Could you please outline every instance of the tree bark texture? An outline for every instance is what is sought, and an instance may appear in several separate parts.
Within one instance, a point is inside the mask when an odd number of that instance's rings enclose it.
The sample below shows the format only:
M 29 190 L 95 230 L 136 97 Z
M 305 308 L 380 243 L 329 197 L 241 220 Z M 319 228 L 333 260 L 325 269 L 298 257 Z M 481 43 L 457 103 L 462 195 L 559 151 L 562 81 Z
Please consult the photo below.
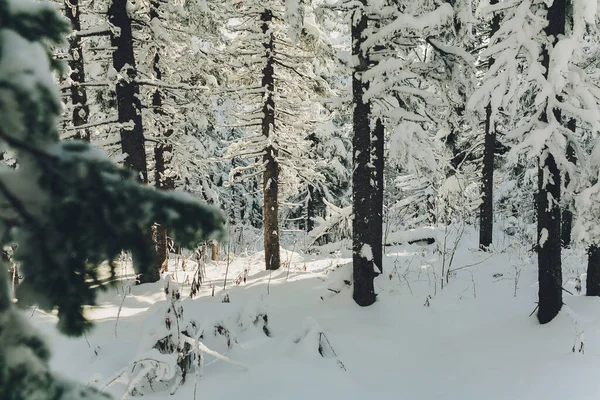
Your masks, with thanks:
M 325 205 L 323 201 L 323 196 L 321 192 L 318 188 L 313 185 L 309 185 L 308 189 L 308 193 L 309 197 L 307 203 L 307 212 L 306 229 L 307 233 L 311 232 L 315 227 L 315 218 L 320 217 L 325 218 Z
M 492 111 L 491 104 L 487 103 L 486 109 L 484 149 L 482 171 L 482 202 L 479 209 L 480 215 L 480 224 L 479 247 L 486 250 L 492 244 L 493 236 L 493 193 L 495 149 L 496 145 L 496 128 L 491 119 L 492 115 Z M 495 13 L 492 19 L 489 37 L 493 35 L 500 29 L 500 13 Z M 488 69 L 492 66 L 495 61 L 491 56 L 488 62 Z M 491 5 L 497 4 L 499 0 L 490 0 Z
M 278 183 L 279 175 L 278 150 L 272 145 L 268 145 L 265 149 L 263 160 L 265 167 L 263 175 L 263 190 L 264 204 L 263 208 L 265 261 L 267 270 L 277 270 L 280 266 L 280 245 L 278 219 Z M 261 29 L 264 36 L 263 44 L 265 52 L 266 62 L 262 72 L 262 78 L 261 85 L 265 90 L 262 121 L 262 134 L 267 140 L 273 136 L 275 127 L 274 77 L 274 65 L 275 61 L 274 48 L 274 37 L 271 26 L 273 18 L 272 10 L 264 10 L 260 16 L 262 23 Z
M 72 122 L 74 127 L 82 126 L 88 123 L 89 109 L 87 102 L 87 94 L 85 86 L 81 85 L 85 82 L 84 56 L 81 39 L 79 36 L 73 34 L 68 38 L 69 48 L 69 56 L 68 65 L 70 70 L 69 77 L 71 81 L 70 89 L 71 101 L 73 107 L 72 112 Z M 81 31 L 79 0 L 64 0 L 64 8 L 66 17 L 70 21 L 73 31 Z M 90 141 L 89 129 L 78 129 L 75 135 L 75 139 Z
M 112 0 L 107 13 L 109 22 L 113 27 L 111 31 L 111 44 L 114 48 L 113 55 L 113 66 L 118 73 L 119 77 L 116 87 L 118 121 L 121 125 L 120 133 L 122 152 L 126 155 L 124 165 L 134 171 L 141 182 L 147 184 L 148 180 L 145 144 L 141 113 L 141 103 L 139 97 L 139 86 L 135 81 L 137 74 L 133 43 L 131 21 L 127 11 L 127 0 Z M 157 282 L 160 278 L 160 271 L 150 265 L 143 265 L 145 272 L 140 275 L 139 283 Z M 141 240 L 149 246 L 153 246 L 152 232 L 148 231 Z M 134 259 L 134 265 L 138 264 Z
M 371 110 L 370 103 L 364 101 L 363 95 L 368 86 L 362 79 L 362 74 L 368 70 L 369 60 L 362 48 L 365 32 L 367 28 L 368 19 L 364 9 L 366 0 L 362 0 L 353 13 L 351 30 L 352 42 L 352 55 L 356 62 L 352 76 L 353 108 L 353 163 L 352 188 L 353 220 L 353 298 L 359 306 L 367 306 L 373 304 L 376 299 L 373 282 L 375 275 L 373 257 L 368 254 L 373 251 L 371 248 L 370 225 L 376 222 L 372 220 L 371 203 L 371 186 L 372 170 L 370 166 L 371 133 L 370 124 Z
M 538 319 L 541 324 L 549 323 L 558 313 L 562 306 L 562 274 L 561 251 L 561 211 L 559 202 L 561 197 L 561 176 L 554 157 L 547 148 L 540 155 L 538 170 L 537 220 L 538 247 L 538 268 L 539 298 Z M 566 0 L 555 0 L 548 10 L 548 25 L 545 29 L 545 33 L 552 38 L 552 47 L 556 42 L 556 37 L 565 32 Z M 544 48 L 542 55 L 542 64 L 546 71 L 544 75 L 547 79 L 550 56 L 550 50 L 549 45 Z M 540 118 L 542 122 L 548 122 L 548 117 L 545 111 Z M 560 121 L 559 110 L 552 110 L 556 118 Z
M 160 190 L 173 190 L 175 187 L 175 179 L 169 172 L 169 167 L 172 161 L 172 145 L 168 142 L 169 138 L 173 133 L 173 129 L 168 128 L 164 120 L 166 114 L 163 109 L 163 94 L 160 88 L 156 88 L 153 94 L 152 100 L 153 112 L 155 116 L 155 125 L 158 132 L 157 142 L 154 147 L 155 167 L 155 187 Z M 156 247 L 156 268 L 161 272 L 168 270 L 169 251 L 168 242 L 168 233 L 167 228 L 159 224 L 155 224 L 154 239 Z M 159 81 L 163 79 L 163 74 L 160 65 L 161 58 L 158 46 L 154 49 L 153 66 L 153 75 Z M 160 17 L 159 11 L 160 3 L 158 0 L 152 0 L 150 3 L 150 20 Z
M 591 245 L 588 250 L 588 262 L 586 284 L 586 296 L 600 296 L 600 248 L 596 245 Z
M 171 146 L 163 144 L 157 144 L 154 149 L 155 161 L 155 186 L 161 190 L 173 190 L 175 186 L 173 177 L 169 176 L 166 172 L 167 168 L 167 161 L 170 157 Z M 154 240 L 156 247 L 156 263 L 155 268 L 161 272 L 168 269 L 169 248 L 168 247 L 168 233 L 166 227 L 156 223 L 154 234 Z
M 108 20 L 114 27 L 111 36 L 111 45 L 115 48 L 113 54 L 113 66 L 120 76 L 116 86 L 116 91 L 118 114 L 118 122 L 125 125 L 120 130 L 122 152 L 127 155 L 124 162 L 125 165 L 136 172 L 143 183 L 148 183 L 145 142 L 142 124 L 141 107 L 139 96 L 139 86 L 135 81 L 137 73 L 134 53 L 131 21 L 126 9 L 127 0 L 113 0 L 108 10 Z

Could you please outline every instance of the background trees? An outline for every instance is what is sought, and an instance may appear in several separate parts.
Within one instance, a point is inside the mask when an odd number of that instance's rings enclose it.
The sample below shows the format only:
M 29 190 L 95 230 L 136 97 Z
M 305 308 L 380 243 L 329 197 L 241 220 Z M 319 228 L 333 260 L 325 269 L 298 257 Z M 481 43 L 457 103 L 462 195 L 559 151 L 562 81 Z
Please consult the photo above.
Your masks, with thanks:
M 61 82 L 65 114 L 58 125 L 61 137 L 83 139 L 104 147 L 115 159 L 136 172 L 141 182 L 163 190 L 182 188 L 206 202 L 227 207 L 230 224 L 241 247 L 264 247 L 267 270 L 281 267 L 280 247 L 299 244 L 307 231 L 312 234 L 304 243 L 320 245 L 329 240 L 352 239 L 355 299 L 363 306 L 375 302 L 374 278 L 383 271 L 386 234 L 422 226 L 480 223 L 480 247 L 493 249 L 494 231 L 517 232 L 539 250 L 540 286 L 540 321 L 549 322 L 560 308 L 562 290 L 560 237 L 567 246 L 571 212 L 575 212 L 575 246 L 589 246 L 590 272 L 597 263 L 593 230 L 596 217 L 590 204 L 596 183 L 591 136 L 598 125 L 597 92 L 593 79 L 594 31 L 589 2 L 573 2 L 573 12 L 560 0 L 547 7 L 542 1 L 508 2 L 428 1 L 342 2 L 333 6 L 290 1 L 205 3 L 187 2 L 173 4 L 156 1 L 134 5 L 124 0 L 86 2 L 69 0 L 59 2 L 64 16 L 75 30 L 64 45 L 56 47 L 56 58 L 65 60 L 68 68 Z M 157 280 L 168 265 L 170 233 L 155 220 L 155 246 L 159 251 L 152 268 L 142 279 Z M 329 237 L 325 234 L 334 225 L 341 228 Z M 253 229 L 262 229 L 262 238 L 255 239 Z M 519 217 L 526 198 L 527 217 Z M 138 239 L 149 243 L 149 230 Z M 499 216 L 508 220 L 493 228 Z M 530 198 L 536 193 L 535 214 Z M 530 235 L 533 222 L 538 233 Z

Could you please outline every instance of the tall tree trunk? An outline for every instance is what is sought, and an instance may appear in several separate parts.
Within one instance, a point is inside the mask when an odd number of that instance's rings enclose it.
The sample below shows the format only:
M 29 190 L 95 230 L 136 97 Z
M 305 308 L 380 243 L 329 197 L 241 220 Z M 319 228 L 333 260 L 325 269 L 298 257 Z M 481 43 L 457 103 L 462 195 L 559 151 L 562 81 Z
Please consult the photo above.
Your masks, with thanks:
M 591 245 L 588 250 L 588 265 L 587 269 L 586 290 L 586 296 L 600 296 L 600 248 L 596 245 Z
M 496 128 L 491 119 L 492 115 L 492 111 L 491 104 L 488 103 L 486 107 L 484 150 L 482 172 L 482 202 L 479 209 L 480 215 L 480 224 L 479 247 L 486 250 L 492 244 L 493 234 L 493 192 L 495 147 L 496 139 Z M 500 17 L 499 13 L 495 13 L 492 19 L 489 36 L 493 36 L 499 29 L 500 25 Z M 491 56 L 488 62 L 488 70 L 492 66 L 495 61 Z M 499 0 L 490 0 L 491 5 L 497 4 Z
M 553 156 L 547 148 L 542 153 L 539 160 L 538 173 L 537 222 L 538 246 L 538 266 L 539 300 L 538 319 L 541 324 L 549 322 L 557 315 L 562 306 L 562 275 L 561 252 L 561 211 L 560 207 L 561 187 L 561 178 L 559 169 Z M 566 0 L 555 0 L 548 10 L 548 25 L 545 29 L 545 33 L 552 38 L 552 47 L 556 42 L 557 35 L 565 33 Z M 545 69 L 545 75 L 547 79 L 550 57 L 550 44 L 544 48 L 542 56 L 542 65 Z M 541 121 L 547 123 L 549 119 L 545 111 L 541 117 Z M 559 110 L 553 110 L 556 117 L 560 122 Z
M 113 67 L 121 76 L 116 86 L 116 91 L 118 114 L 118 122 L 125 125 L 120 128 L 122 151 L 126 156 L 124 164 L 139 174 L 139 179 L 144 183 L 148 183 L 144 133 L 142 125 L 141 108 L 139 97 L 139 86 L 135 81 L 137 74 L 133 45 L 131 22 L 126 8 L 127 0 L 113 0 L 108 10 L 108 20 L 117 29 L 111 33 L 111 44 L 114 48 L 113 57 Z
M 372 231 L 371 236 L 371 243 L 374 263 L 381 274 L 383 270 L 382 260 L 383 256 L 383 213 L 384 191 L 384 148 L 385 132 L 383 123 L 381 118 L 377 118 L 373 132 L 372 151 L 371 162 L 373 170 L 372 175 L 373 188 L 371 194 L 371 210 L 373 222 L 371 226 Z
M 264 205 L 263 209 L 265 261 L 267 270 L 277 270 L 280 266 L 280 248 L 278 218 L 278 191 L 279 165 L 277 160 L 278 150 L 270 144 L 265 150 L 263 161 L 265 168 L 263 175 L 263 187 Z M 264 38 L 263 44 L 265 51 L 266 63 L 262 73 L 262 87 L 266 90 L 263 107 L 262 128 L 262 134 L 267 139 L 274 134 L 275 124 L 274 79 L 274 37 L 271 28 L 273 16 L 271 10 L 265 10 L 261 13 L 262 31 Z
M 324 195 L 323 188 L 313 184 L 309 184 L 308 189 L 308 197 L 306 207 L 306 225 L 305 223 L 306 232 L 309 233 L 315 228 L 315 217 L 325 218 L 326 211 L 327 209 L 324 200 Z M 310 158 L 316 158 L 317 150 L 320 141 L 315 132 L 307 136 L 311 143 L 311 148 L 309 152 L 311 154 Z M 316 240 L 314 244 L 321 245 L 329 242 L 329 235 L 323 235 Z
M 72 122 L 74 127 L 82 126 L 88 123 L 89 109 L 87 102 L 87 94 L 85 86 L 81 85 L 85 82 L 85 76 L 83 52 L 81 39 L 77 34 L 73 34 L 68 38 L 69 46 L 69 59 L 68 64 L 70 72 L 71 87 L 70 85 L 71 102 L 73 106 L 72 115 Z M 81 30 L 79 0 L 64 0 L 65 15 L 69 20 L 73 30 L 77 32 Z M 76 131 L 75 138 L 81 140 L 90 141 L 89 129 L 80 129 Z
M 573 220 L 572 205 L 573 201 L 571 200 L 566 205 L 562 212 L 561 242 L 563 247 L 569 247 L 571 243 L 572 226 Z M 576 165 L 577 161 L 574 147 L 572 143 L 568 143 L 566 151 L 566 156 L 568 161 Z M 570 119 L 567 124 L 567 127 L 574 132 L 576 131 L 576 119 Z M 564 185 L 567 189 L 571 181 L 569 174 L 567 172 L 564 179 L 565 183 Z
M 370 125 L 371 107 L 369 102 L 364 102 L 363 95 L 368 87 L 368 83 L 362 81 L 362 74 L 368 70 L 369 60 L 362 48 L 367 28 L 368 18 L 363 8 L 366 7 L 366 0 L 361 0 L 362 6 L 360 5 L 356 8 L 352 17 L 351 33 L 352 41 L 352 56 L 356 60 L 352 78 L 353 104 L 353 174 L 352 178 L 353 186 L 352 192 L 353 196 L 353 278 L 354 282 L 353 297 L 357 304 L 361 306 L 367 306 L 373 304 L 376 299 L 373 280 L 375 276 L 372 243 L 370 232 L 370 225 L 374 223 L 371 210 L 371 187 L 370 182 L 372 175 L 370 164 L 371 134 Z
M 122 152 L 127 155 L 124 161 L 125 166 L 136 172 L 140 181 L 146 185 L 148 181 L 144 133 L 142 124 L 141 107 L 139 96 L 139 86 L 135 81 L 137 73 L 134 54 L 131 21 L 127 11 L 127 0 L 112 0 L 107 13 L 109 22 L 114 28 L 111 33 L 111 44 L 114 49 L 113 56 L 113 66 L 120 76 L 116 86 L 118 121 L 121 125 L 120 133 Z M 139 283 L 155 282 L 160 279 L 159 270 L 148 264 L 141 267 L 147 272 L 140 275 Z M 141 240 L 149 247 L 153 245 L 152 232 L 148 231 Z M 134 265 L 139 264 L 134 259 Z
M 158 134 L 157 142 L 154 147 L 155 167 L 155 187 L 161 190 L 173 190 L 175 187 L 175 179 L 169 172 L 169 166 L 172 160 L 172 145 L 168 143 L 169 137 L 173 134 L 173 130 L 168 128 L 163 120 L 167 116 L 163 109 L 163 95 L 160 88 L 156 88 L 153 94 L 152 103 Z M 168 233 L 166 227 L 156 223 L 154 233 L 154 240 L 156 247 L 156 263 L 155 267 L 161 272 L 168 271 L 169 250 L 168 245 Z M 160 68 L 160 50 L 157 45 L 154 51 L 153 66 L 153 71 L 154 77 L 158 80 L 162 80 L 162 72 Z M 150 3 L 150 19 L 158 19 L 160 3 L 158 0 L 152 0 Z

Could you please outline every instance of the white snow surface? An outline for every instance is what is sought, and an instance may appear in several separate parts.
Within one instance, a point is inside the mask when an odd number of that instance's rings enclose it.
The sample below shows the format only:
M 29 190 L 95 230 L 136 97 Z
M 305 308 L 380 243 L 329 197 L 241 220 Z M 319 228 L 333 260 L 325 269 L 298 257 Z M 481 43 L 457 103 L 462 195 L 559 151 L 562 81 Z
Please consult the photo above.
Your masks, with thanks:
M 515 238 L 504 235 L 494 246 L 495 252 L 477 252 L 477 231 L 467 228 L 450 267 L 449 281 L 442 289 L 438 283 L 442 265 L 441 240 L 430 246 L 416 245 L 386 246 L 384 273 L 375 280 L 377 302 L 369 307 L 358 307 L 352 299 L 350 258 L 317 256 L 282 250 L 282 268 L 272 272 L 264 271 L 264 253 L 233 257 L 227 272 L 227 288 L 223 289 L 227 261 L 206 262 L 206 276 L 199 297 L 189 299 L 190 284 L 185 282 L 196 267 L 192 260 L 186 260 L 186 272 L 172 260 L 170 275 L 182 285 L 184 320 L 195 319 L 204 331 L 203 344 L 239 364 L 232 364 L 207 355 L 202 376 L 197 382 L 197 398 L 232 400 L 244 399 L 330 399 L 361 400 L 380 398 L 482 400 L 533 400 L 596 399 L 600 391 L 597 373 L 600 363 L 600 298 L 586 298 L 576 290 L 576 281 L 583 271 L 585 255 L 566 249 L 564 265 L 565 288 L 574 294 L 565 294 L 563 311 L 550 323 L 541 327 L 532 313 L 537 299 L 537 269 L 534 259 Z M 87 311 L 96 326 L 85 338 L 67 338 L 57 333 L 55 316 L 35 310 L 31 320 L 46 335 L 54 351 L 50 366 L 70 378 L 105 389 L 117 399 L 124 395 L 128 383 L 117 380 L 107 388 L 105 384 L 144 353 L 162 324 L 166 302 L 162 282 L 133 287 L 123 300 L 120 286 L 100 295 L 98 306 Z M 172 397 L 167 390 L 144 396 L 148 399 L 193 400 L 194 378 L 192 373 Z M 268 314 L 269 338 L 255 322 L 256 315 Z M 228 329 L 232 345 L 228 347 L 226 338 L 214 331 L 217 324 Z M 585 340 L 585 354 L 571 350 Z M 226 294 L 231 302 L 221 302 Z M 122 302 L 118 324 L 117 314 Z

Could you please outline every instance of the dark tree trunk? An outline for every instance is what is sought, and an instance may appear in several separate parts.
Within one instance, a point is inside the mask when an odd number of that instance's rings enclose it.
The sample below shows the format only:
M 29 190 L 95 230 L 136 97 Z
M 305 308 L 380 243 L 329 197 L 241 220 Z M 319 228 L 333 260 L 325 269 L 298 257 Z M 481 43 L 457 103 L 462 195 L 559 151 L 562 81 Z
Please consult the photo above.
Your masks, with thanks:
M 571 200 L 566 205 L 562 212 L 561 242 L 563 247 L 569 247 L 571 243 L 571 238 L 573 218 L 572 208 L 573 206 L 573 201 Z M 568 161 L 576 165 L 577 160 L 574 147 L 572 143 L 568 143 L 566 151 L 566 156 Z M 576 123 L 575 119 L 570 119 L 567 124 L 567 127 L 574 132 L 576 131 Z M 569 174 L 565 172 L 564 185 L 567 189 L 571 181 Z
M 315 218 L 319 217 L 321 218 L 325 218 L 327 209 L 324 200 L 324 196 L 323 189 L 313 184 L 309 184 L 308 189 L 308 198 L 306 206 L 306 222 L 305 227 L 308 234 L 315 228 Z M 312 133 L 307 137 L 311 142 L 310 158 L 316 158 L 320 141 L 316 134 Z M 329 242 L 330 238 L 329 235 L 323 235 L 316 240 L 314 244 L 321 245 Z
M 309 185 L 308 190 L 307 213 L 306 225 L 306 229 L 307 233 L 311 232 L 315 227 L 315 221 L 314 221 L 316 217 L 323 217 L 322 208 L 323 200 L 320 191 L 313 185 Z
M 326 208 L 323 199 L 322 190 L 315 185 L 309 183 L 308 190 L 308 197 L 306 207 L 306 216 L 305 229 L 308 234 L 315 228 L 315 217 L 324 217 Z M 320 144 L 320 141 L 314 132 L 307 136 L 311 143 L 310 158 L 314 159 L 316 157 L 318 145 Z M 317 243 L 320 244 L 321 240 L 317 240 Z
M 431 225 L 436 225 L 437 223 L 436 199 L 433 194 L 427 194 L 425 200 L 426 204 L 427 216 L 428 223 Z
M 165 190 L 170 190 L 174 189 L 174 178 L 166 174 L 168 161 L 171 157 L 166 155 L 171 153 L 171 146 L 166 144 L 156 144 L 154 151 L 155 159 L 155 185 L 158 189 Z M 155 267 L 159 272 L 166 271 L 168 267 L 169 250 L 168 245 L 168 233 L 166 228 L 160 224 L 156 224 L 154 234 L 155 235 L 154 240 L 156 247 L 156 263 Z
M 492 244 L 493 234 L 493 191 L 494 169 L 494 154 L 496 133 L 494 127 L 491 127 L 490 120 L 492 111 L 489 103 L 486 107 L 485 135 L 482 171 L 482 202 L 479 209 L 480 215 L 479 247 L 486 250 Z
M 169 138 L 173 133 L 172 129 L 167 128 L 163 119 L 167 116 L 163 109 L 163 95 L 159 87 L 153 92 L 152 104 L 158 133 L 157 142 L 154 147 L 155 167 L 155 187 L 161 190 L 173 190 L 175 187 L 175 180 L 173 176 L 167 172 L 172 159 L 172 145 L 168 143 Z M 156 223 L 154 233 L 154 240 L 156 247 L 156 263 L 155 267 L 161 272 L 168 271 L 169 250 L 168 243 L 168 233 L 166 227 Z M 160 51 L 158 47 L 154 49 L 153 70 L 154 77 L 158 80 L 162 80 L 162 72 L 160 68 Z M 150 1 L 150 19 L 159 18 L 159 12 L 160 3 L 156 0 Z
M 600 296 L 600 248 L 596 245 L 591 245 L 588 250 L 588 265 L 587 269 L 586 290 L 586 296 Z
M 553 156 L 547 148 L 540 155 L 538 171 L 537 222 L 538 246 L 538 268 L 539 298 L 538 319 L 541 324 L 549 323 L 558 313 L 562 306 L 562 275 L 561 252 L 561 211 L 560 207 L 561 187 L 561 179 L 560 172 Z M 565 32 L 566 0 L 555 0 L 548 10 L 548 26 L 544 29 L 547 35 L 553 37 L 552 44 L 556 43 L 556 37 Z M 547 78 L 549 63 L 549 45 L 544 48 L 542 56 L 542 64 L 545 69 L 545 77 Z M 541 121 L 547 123 L 549 118 L 545 112 L 541 115 Z M 560 122 L 559 110 L 553 110 L 556 117 Z
M 367 83 L 362 81 L 362 74 L 368 69 L 369 61 L 367 56 L 361 48 L 367 28 L 368 17 L 360 6 L 353 12 L 351 29 L 352 43 L 352 55 L 357 60 L 352 76 L 353 105 L 353 174 L 352 178 L 353 186 L 352 192 L 353 196 L 353 279 L 354 283 L 353 298 L 359 306 L 367 306 L 373 304 L 376 299 L 373 282 L 375 275 L 373 257 L 368 254 L 371 250 L 372 242 L 370 225 L 374 223 L 371 210 L 371 187 L 370 182 L 372 175 L 370 164 L 371 142 L 370 120 L 371 110 L 370 103 L 363 101 L 363 94 L 368 87 Z M 360 0 L 364 5 L 367 0 Z
M 322 191 L 313 185 L 309 185 L 308 192 L 309 190 L 309 198 L 307 204 L 307 212 L 306 229 L 307 233 L 311 232 L 315 227 L 315 218 L 319 217 L 324 218 L 326 213 L 326 208 Z M 329 243 L 330 239 L 328 235 L 324 235 L 320 237 L 314 242 L 318 245 Z
M 551 321 L 558 313 L 562 306 L 562 281 L 560 232 L 561 220 L 561 213 L 559 204 L 560 198 L 560 172 L 552 155 L 546 151 L 545 159 L 540 159 L 538 186 L 537 206 L 538 230 L 538 270 L 539 292 L 539 303 L 538 320 L 543 324 Z M 550 174 L 549 181 L 544 183 L 544 169 Z M 549 201 L 548 195 L 553 196 L 552 205 Z
M 479 247 L 486 250 L 492 244 L 493 234 L 493 192 L 494 170 L 494 159 L 496 143 L 496 129 L 491 120 L 492 113 L 491 104 L 487 104 L 486 109 L 485 133 L 483 163 L 482 168 L 482 202 L 480 206 L 480 226 Z M 490 28 L 490 37 L 498 31 L 500 26 L 500 16 L 497 12 L 493 17 Z M 490 57 L 488 64 L 488 69 L 493 65 L 494 59 Z M 498 3 L 498 0 L 490 0 L 491 5 Z
M 372 180 L 374 184 L 372 191 L 371 206 L 371 210 L 373 222 L 371 225 L 372 232 L 371 234 L 372 238 L 371 243 L 374 263 L 381 274 L 383 270 L 382 260 L 383 256 L 383 213 L 384 191 L 384 148 L 385 132 L 383 123 L 381 118 L 377 118 L 373 133 L 372 152 L 371 162 L 373 166 L 373 176 Z
M 118 120 L 119 124 L 124 124 L 120 129 L 120 133 L 122 152 L 127 155 L 124 161 L 125 166 L 136 172 L 140 181 L 144 184 L 148 184 L 144 131 L 142 126 L 141 107 L 139 96 L 139 86 L 135 81 L 137 73 L 134 54 L 131 22 L 126 8 L 127 0 L 113 0 L 108 9 L 108 21 L 116 28 L 111 33 L 111 44 L 114 48 L 113 57 L 113 67 L 122 76 L 116 84 L 116 89 Z M 139 283 L 157 282 L 160 278 L 159 270 L 151 265 L 142 265 L 145 272 L 140 275 Z M 152 232 L 148 231 L 141 239 L 149 246 L 153 245 Z M 138 264 L 134 259 L 134 265 Z
M 264 205 L 263 209 L 264 227 L 264 241 L 266 270 L 277 270 L 280 266 L 280 249 L 278 219 L 278 189 L 279 165 L 277 160 L 278 152 L 276 148 L 270 145 L 265 150 L 263 161 L 265 168 L 263 175 L 263 187 Z M 273 135 L 275 127 L 274 78 L 274 38 L 271 25 L 273 18 L 271 10 L 266 10 L 261 13 L 262 32 L 265 36 L 263 44 L 266 57 L 266 63 L 262 73 L 262 87 L 266 90 L 263 107 L 262 128 L 262 135 L 268 138 Z
M 139 174 L 139 179 L 144 183 L 148 183 L 144 133 L 142 125 L 141 108 L 139 97 L 139 86 L 135 81 L 137 73 L 134 55 L 131 21 L 126 10 L 127 0 L 113 0 L 108 10 L 108 20 L 118 31 L 111 32 L 111 44 L 114 48 L 113 57 L 113 68 L 123 76 L 116 84 L 116 91 L 118 114 L 118 122 L 127 125 L 120 128 L 122 152 L 127 155 L 125 159 L 124 164 Z
M 72 115 L 72 122 L 74 127 L 82 126 L 88 123 L 89 109 L 87 102 L 87 95 L 85 86 L 81 85 L 85 82 L 85 76 L 83 52 L 80 36 L 75 35 L 71 35 L 68 40 L 69 44 L 69 59 L 68 64 L 70 72 L 71 87 L 70 85 L 71 102 L 73 106 Z M 64 0 L 65 14 L 69 20 L 74 31 L 81 31 L 79 0 Z M 78 129 L 75 134 L 75 138 L 81 140 L 90 141 L 89 132 L 87 129 Z

